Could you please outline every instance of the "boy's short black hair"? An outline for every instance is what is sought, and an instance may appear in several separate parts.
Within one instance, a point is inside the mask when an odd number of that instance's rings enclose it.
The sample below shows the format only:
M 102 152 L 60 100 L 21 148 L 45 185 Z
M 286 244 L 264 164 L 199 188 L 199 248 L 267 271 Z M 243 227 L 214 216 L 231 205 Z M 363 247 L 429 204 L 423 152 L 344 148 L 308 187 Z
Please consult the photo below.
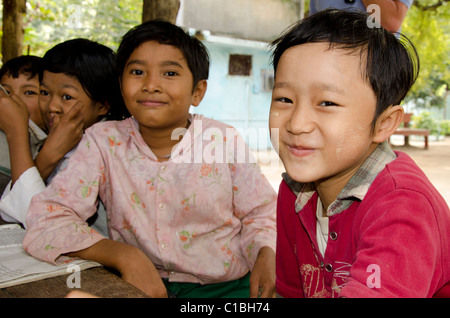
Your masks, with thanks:
M 40 81 L 42 81 L 44 71 L 55 73 L 61 73 L 76 78 L 80 83 L 89 97 L 93 100 L 109 106 L 109 112 L 106 118 L 119 120 L 130 116 L 124 104 L 117 75 L 115 56 L 114 51 L 107 47 L 99 43 L 87 39 L 77 38 L 60 43 L 55 46 L 46 52 L 42 59 L 40 75 Z
M 161 44 L 171 45 L 177 48 L 181 51 L 187 62 L 189 68 L 193 76 L 193 80 L 194 88 L 200 80 L 204 80 L 208 79 L 209 73 L 209 55 L 207 49 L 200 40 L 188 34 L 181 28 L 169 22 L 161 20 L 152 20 L 143 23 L 131 29 L 124 35 L 117 51 L 117 65 L 120 77 L 121 77 L 127 61 L 135 49 L 145 42 L 151 41 L 155 41 Z
M 39 75 L 41 58 L 37 56 L 29 55 L 26 55 L 13 58 L 4 63 L 0 70 L 0 79 L 5 75 L 13 76 L 13 78 L 17 78 L 22 74 L 28 76 L 28 79 L 31 79 L 37 75 Z
M 277 66 L 282 54 L 291 47 L 307 43 L 324 42 L 330 43 L 330 49 L 337 48 L 359 53 L 361 57 L 361 66 L 363 79 L 369 82 L 377 98 L 377 103 L 373 126 L 381 113 L 390 106 L 400 104 L 417 78 L 419 70 L 419 59 L 413 44 L 402 34 L 397 33 L 399 37 L 383 28 L 369 27 L 367 22 L 370 17 L 367 13 L 363 12 L 329 9 L 319 12 L 296 23 L 279 38 L 272 42 L 272 62 L 276 76 Z

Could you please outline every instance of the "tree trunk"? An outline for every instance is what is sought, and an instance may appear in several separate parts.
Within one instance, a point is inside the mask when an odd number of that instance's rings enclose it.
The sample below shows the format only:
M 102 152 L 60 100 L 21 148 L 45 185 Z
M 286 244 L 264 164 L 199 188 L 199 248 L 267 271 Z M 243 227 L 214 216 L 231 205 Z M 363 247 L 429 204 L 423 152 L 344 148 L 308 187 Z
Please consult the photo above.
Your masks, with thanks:
M 2 60 L 4 64 L 7 61 L 12 58 L 22 55 L 22 46 L 24 33 L 23 26 L 23 17 L 26 13 L 26 0 L 3 0 L 3 26 L 2 49 Z
M 149 20 L 158 19 L 162 19 L 170 22 L 175 23 L 178 12 L 180 5 L 180 0 L 143 0 L 143 9 L 142 22 L 145 22 Z

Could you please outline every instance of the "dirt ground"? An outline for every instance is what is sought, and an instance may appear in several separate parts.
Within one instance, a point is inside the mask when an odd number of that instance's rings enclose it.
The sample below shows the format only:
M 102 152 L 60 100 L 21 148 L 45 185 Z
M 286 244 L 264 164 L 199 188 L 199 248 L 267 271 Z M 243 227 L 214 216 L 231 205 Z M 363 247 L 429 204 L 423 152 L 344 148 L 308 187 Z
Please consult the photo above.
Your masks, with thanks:
M 393 150 L 405 152 L 410 155 L 431 181 L 436 188 L 445 199 L 448 205 L 450 205 L 450 137 L 446 137 L 445 140 L 435 141 L 430 141 L 428 150 L 424 150 L 424 143 L 423 139 L 411 137 L 408 147 L 404 145 L 403 136 L 393 136 L 391 141 Z M 257 155 L 260 162 L 261 169 L 266 176 L 276 191 L 281 180 L 281 175 L 284 170 L 282 163 L 278 158 L 273 150 L 270 152 L 258 152 Z

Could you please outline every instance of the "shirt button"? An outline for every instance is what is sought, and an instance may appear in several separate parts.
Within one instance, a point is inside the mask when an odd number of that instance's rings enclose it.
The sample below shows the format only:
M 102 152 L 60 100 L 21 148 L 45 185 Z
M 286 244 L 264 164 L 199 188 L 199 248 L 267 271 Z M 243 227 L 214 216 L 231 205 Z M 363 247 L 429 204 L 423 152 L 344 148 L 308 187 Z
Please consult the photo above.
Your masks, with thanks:
M 165 172 L 166 170 L 166 165 L 162 165 L 160 169 L 162 171 L 160 172 Z
M 337 238 L 338 236 L 336 232 L 332 231 L 331 233 L 330 231 L 330 236 L 331 240 L 337 240 Z
M 161 209 L 164 209 L 165 208 L 165 204 L 163 203 L 159 203 L 158 207 Z
M 331 272 L 333 271 L 333 267 L 332 264 L 328 263 L 325 265 L 325 269 L 327 272 Z
M 162 249 L 166 249 L 167 248 L 167 244 L 166 243 L 162 243 L 161 246 Z

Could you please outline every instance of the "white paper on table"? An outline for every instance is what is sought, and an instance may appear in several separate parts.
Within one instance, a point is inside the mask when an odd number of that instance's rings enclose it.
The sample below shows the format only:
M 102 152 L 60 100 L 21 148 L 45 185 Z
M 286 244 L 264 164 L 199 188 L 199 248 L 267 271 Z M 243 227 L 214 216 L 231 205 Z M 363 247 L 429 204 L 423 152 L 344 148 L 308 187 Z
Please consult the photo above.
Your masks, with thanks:
M 25 251 L 22 246 L 22 242 L 26 231 L 18 225 L 0 225 L 0 288 L 2 288 L 43 279 L 72 273 L 71 268 L 75 265 L 79 266 L 79 270 L 82 270 L 93 267 L 102 265 L 93 261 L 77 259 L 73 259 L 66 263 L 61 265 L 57 265 L 42 261 L 32 256 Z

